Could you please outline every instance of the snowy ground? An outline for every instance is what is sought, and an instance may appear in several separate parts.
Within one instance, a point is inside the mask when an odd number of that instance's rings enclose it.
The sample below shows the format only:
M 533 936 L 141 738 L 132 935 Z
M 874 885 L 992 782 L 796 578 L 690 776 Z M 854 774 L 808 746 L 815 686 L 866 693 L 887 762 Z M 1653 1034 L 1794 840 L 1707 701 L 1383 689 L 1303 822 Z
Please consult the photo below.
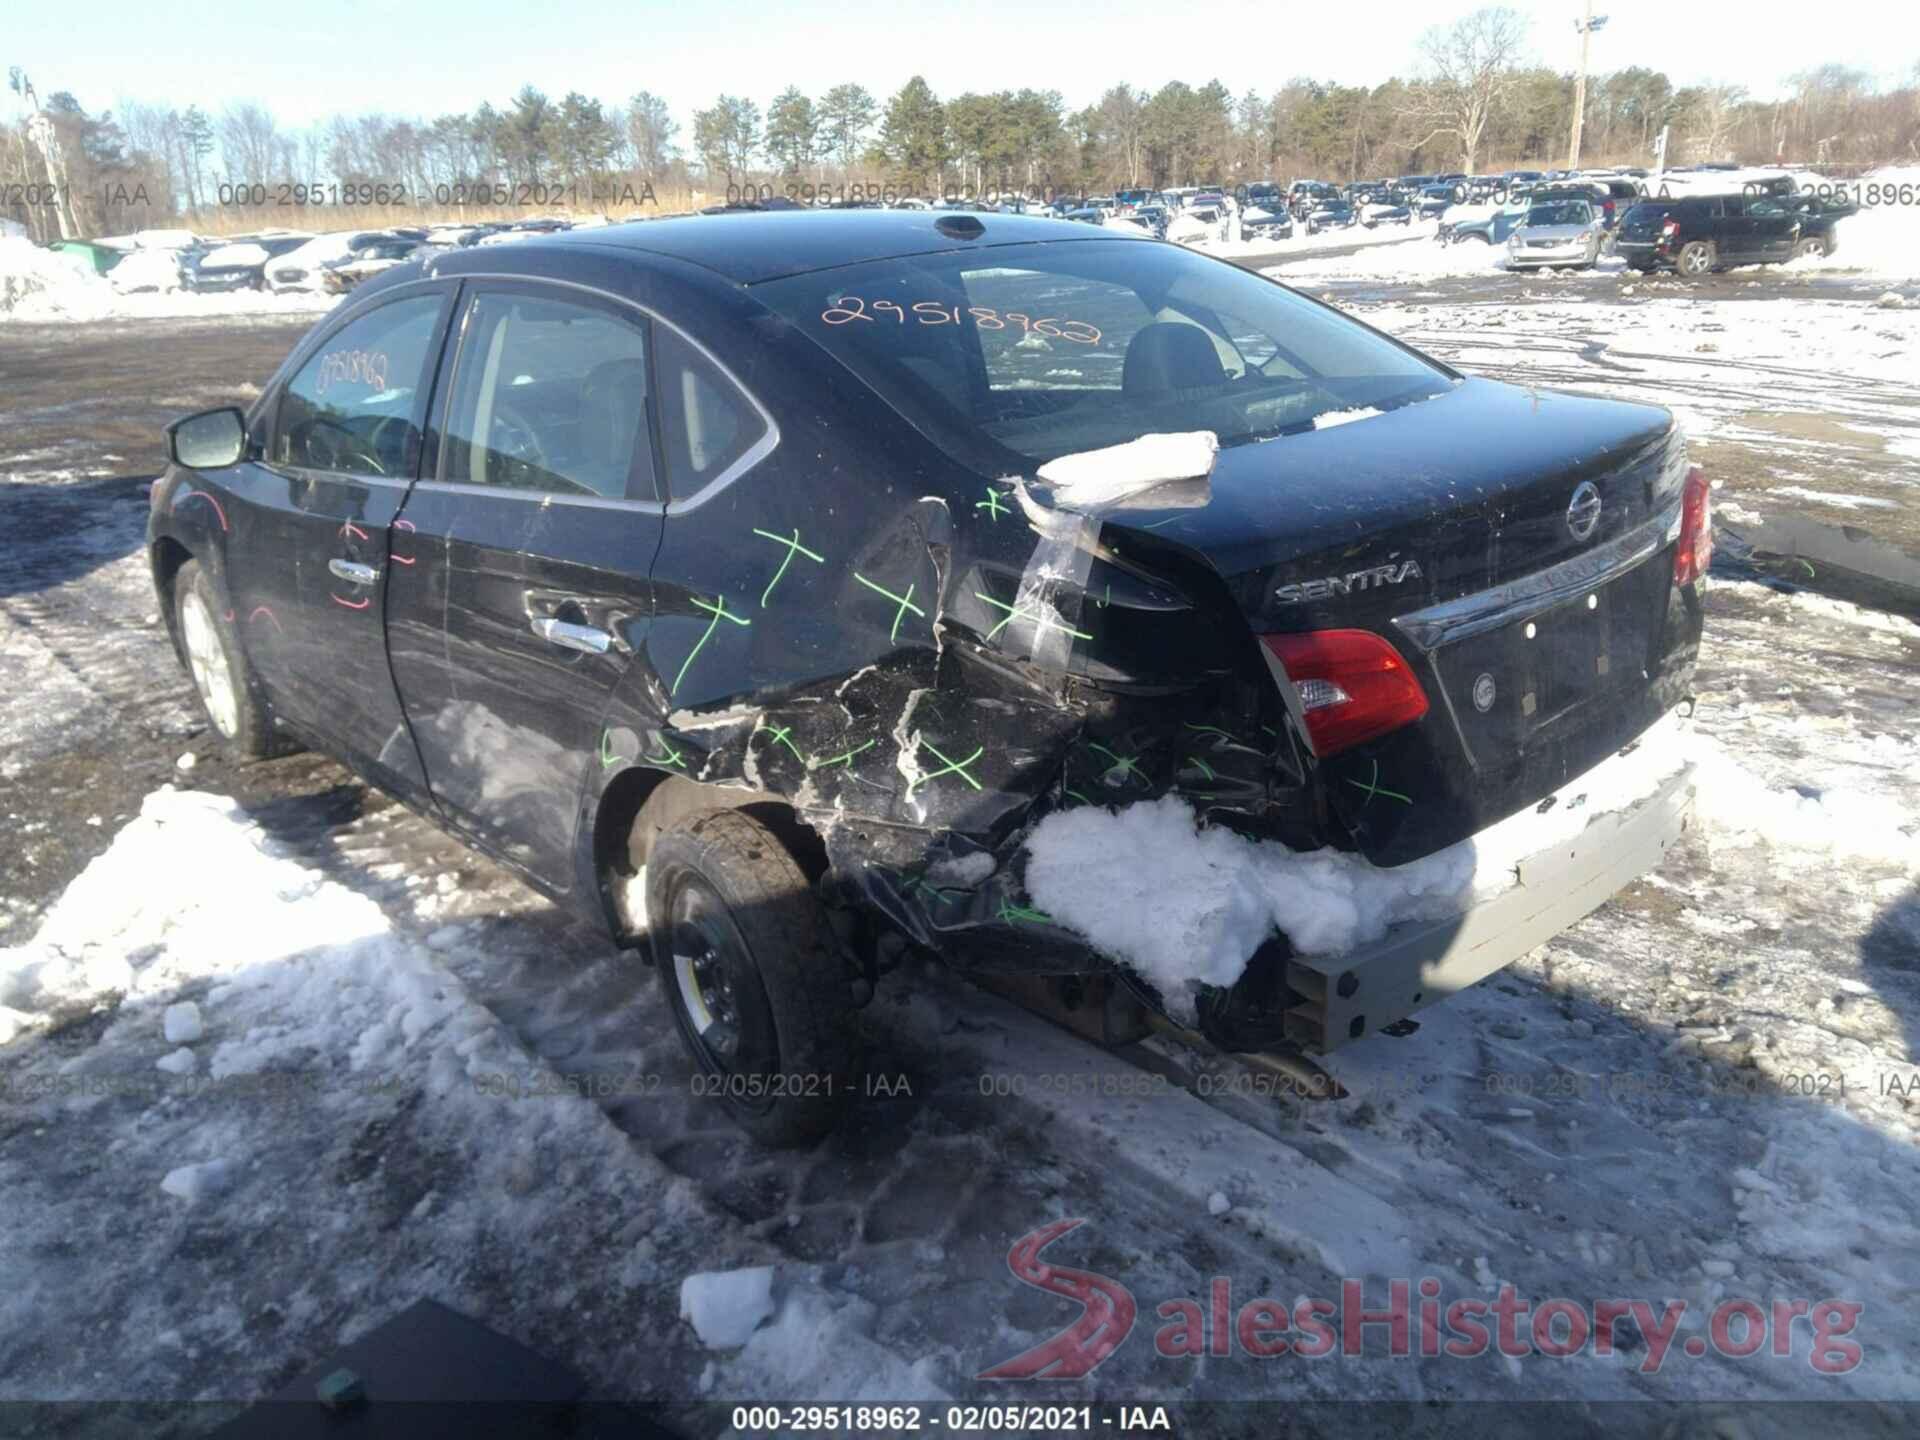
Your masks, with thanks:
M 1335 1055 L 1342 1101 L 1273 1094 L 1264 1073 L 1157 1040 L 1109 1054 L 935 971 L 894 975 L 864 1016 L 882 1086 L 844 1133 L 801 1155 L 758 1153 L 697 1099 L 654 979 L 492 866 L 312 754 L 234 769 L 206 744 L 144 587 L 140 477 L 154 470 L 149 411 L 259 381 L 298 330 L 265 322 L 244 328 L 18 330 L 31 367 L 8 374 L 0 513 L 0 809 L 15 840 L 0 867 L 0 1141 L 0 1397 L 252 1397 L 428 1294 L 579 1368 L 609 1397 L 1092 1399 L 1920 1398 L 1914 1331 L 1920 1058 L 1920 745 L 1911 720 L 1920 674 L 1920 626 L 1814 596 L 1724 580 L 1711 587 L 1694 748 L 1701 771 L 1700 822 L 1662 869 L 1493 982 L 1424 1015 L 1418 1032 Z M 1566 316 L 1521 295 L 1445 308 L 1410 297 L 1361 303 L 1420 342 L 1476 348 L 1469 365 L 1597 388 L 1677 389 L 1729 465 L 1771 463 L 1775 433 L 1740 420 L 1739 388 L 1883 440 L 1884 474 L 1898 475 L 1900 358 L 1848 362 L 1847 327 L 1907 321 L 1858 297 L 1832 322 L 1739 296 L 1620 298 L 1612 281 Z M 1234 1298 L 1339 1299 L 1346 1276 L 1378 1307 L 1392 1278 L 1436 1280 L 1443 1304 L 1500 1295 L 1688 1302 L 1670 1345 L 1624 1326 L 1616 1355 L 1393 1359 L 1375 1331 L 1361 1356 L 1159 1355 L 1162 1302 L 1208 1298 L 1218 1276 Z M 1060 1218 L 1085 1220 L 1044 1255 L 1123 1285 L 1140 1307 L 1133 1334 L 1087 1382 L 1039 1386 L 974 1378 L 1060 1331 L 1081 1309 L 1008 1273 L 1015 1241 Z M 1860 1363 L 1815 1368 L 1807 1318 L 1778 1355 L 1690 1354 L 1713 1304 L 1739 1299 L 1846 1303 Z M 1857 469 L 1854 449 L 1810 431 L 1795 462 L 1824 493 Z M 1626 378 L 1563 344 L 1575 322 L 1636 375 Z M 1744 1411 L 1745 1434 L 1801 1433 L 1804 1416 Z M 1405 1434 L 1405 1419 L 1352 1412 L 1342 1431 Z M 1527 1413 L 1492 1410 L 1477 1429 L 1531 1434 Z M 1701 353 L 1694 322 L 1743 325 Z M 1827 346 L 1811 365 L 1765 344 Z

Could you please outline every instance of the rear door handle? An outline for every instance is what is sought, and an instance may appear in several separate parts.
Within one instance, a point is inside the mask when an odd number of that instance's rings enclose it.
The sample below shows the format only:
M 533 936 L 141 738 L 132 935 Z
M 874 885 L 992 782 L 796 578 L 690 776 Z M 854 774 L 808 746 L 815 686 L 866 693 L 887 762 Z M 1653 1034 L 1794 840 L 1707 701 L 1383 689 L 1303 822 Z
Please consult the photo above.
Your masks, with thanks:
M 549 617 L 534 617 L 530 623 L 534 633 L 556 645 L 588 653 L 603 654 L 609 649 L 613 638 L 607 631 L 591 626 L 573 623 Z
M 334 576 L 355 584 L 370 585 L 379 577 L 376 567 L 360 563 L 336 558 L 329 561 L 329 569 Z

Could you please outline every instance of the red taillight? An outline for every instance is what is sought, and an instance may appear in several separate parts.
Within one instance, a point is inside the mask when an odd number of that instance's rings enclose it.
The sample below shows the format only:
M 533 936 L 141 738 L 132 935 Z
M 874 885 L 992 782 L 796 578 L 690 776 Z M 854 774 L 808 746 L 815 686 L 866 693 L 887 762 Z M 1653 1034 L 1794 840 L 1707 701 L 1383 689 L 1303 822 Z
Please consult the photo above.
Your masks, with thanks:
M 1710 486 L 1701 466 L 1695 465 L 1690 468 L 1683 487 L 1681 527 L 1674 565 L 1674 583 L 1683 586 L 1694 583 L 1706 575 L 1710 565 L 1712 549 Z
M 1340 629 L 1262 636 L 1262 642 L 1284 669 L 1300 696 L 1314 753 L 1324 758 L 1423 718 L 1430 705 L 1417 677 L 1394 646 L 1377 634 L 1363 630 Z

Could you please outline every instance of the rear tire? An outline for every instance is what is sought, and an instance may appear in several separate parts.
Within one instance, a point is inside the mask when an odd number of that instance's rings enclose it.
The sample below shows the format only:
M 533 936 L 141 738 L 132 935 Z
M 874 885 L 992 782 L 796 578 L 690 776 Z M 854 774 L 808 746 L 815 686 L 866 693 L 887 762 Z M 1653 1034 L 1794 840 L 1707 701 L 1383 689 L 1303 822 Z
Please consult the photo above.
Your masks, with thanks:
M 645 866 L 649 947 L 678 1025 L 700 1071 L 695 1083 L 720 1099 L 735 1122 L 763 1145 L 794 1146 L 817 1140 L 834 1128 L 851 1093 L 854 1065 L 849 1019 L 853 1008 L 849 979 L 826 916 L 796 860 L 766 826 L 739 810 L 716 810 L 685 818 L 660 833 Z
M 1684 245 L 1675 258 L 1676 269 L 1683 278 L 1694 279 L 1702 277 L 1713 271 L 1717 265 L 1716 247 L 1712 241 L 1696 240 Z
M 275 754 L 277 748 L 271 711 L 257 677 L 247 661 L 230 618 L 217 599 L 212 582 L 198 561 L 187 560 L 175 574 L 172 590 L 181 655 L 209 724 L 231 754 L 242 759 L 262 759 Z

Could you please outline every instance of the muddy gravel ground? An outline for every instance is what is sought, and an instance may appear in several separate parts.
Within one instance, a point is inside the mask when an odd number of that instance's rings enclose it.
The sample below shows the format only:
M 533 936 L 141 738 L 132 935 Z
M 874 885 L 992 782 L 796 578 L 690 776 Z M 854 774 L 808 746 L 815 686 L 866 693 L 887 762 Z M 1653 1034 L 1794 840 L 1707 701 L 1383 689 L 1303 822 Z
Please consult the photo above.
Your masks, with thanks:
M 1337 1412 L 1301 1420 L 1296 1433 L 1439 1433 L 1424 1407 L 1454 1399 L 1883 1400 L 1920 1397 L 1913 1317 L 1920 1264 L 1910 1212 L 1920 1111 L 1900 1088 L 1920 1044 L 1920 867 L 1906 850 L 1920 794 L 1912 718 L 1920 687 L 1920 626 L 1732 575 L 1710 588 L 1698 718 L 1721 797 L 1660 869 L 1494 982 L 1433 1012 L 1409 1039 L 1375 1041 L 1333 1058 L 1348 1100 L 1312 1102 L 1250 1090 L 1239 1068 L 1160 1040 L 1108 1055 L 936 972 L 896 975 L 865 1016 L 875 1071 L 912 1082 L 861 1107 L 845 1132 L 800 1156 L 757 1153 L 704 1104 L 620 1096 L 563 1100 L 595 1157 L 587 1167 L 502 1131 L 502 1171 L 454 1164 L 459 1142 L 426 1092 L 384 1096 L 349 1117 L 299 1105 L 271 1122 L 315 1151 L 257 1161 L 245 1212 L 201 1209 L 183 1223 L 139 1147 L 181 1116 L 128 1102 L 0 1113 L 0 1173 L 10 1211 L 0 1268 L 24 1280 L 36 1314 L 0 1299 L 0 1397 L 253 1396 L 425 1292 L 582 1368 L 600 1396 L 683 1401 L 709 1395 L 841 1398 L 860 1381 L 877 1397 L 1396 1399 L 1410 1408 L 1392 1419 Z M 147 480 L 161 466 L 159 427 L 180 413 L 254 395 L 306 323 L 8 326 L 0 334 L 0 800 L 0 948 L 28 943 L 51 905 L 165 785 L 231 796 L 277 855 L 374 906 L 384 926 L 498 1032 L 506 1065 L 547 1073 L 646 1066 L 680 1096 L 687 1076 L 654 978 L 488 862 L 314 753 L 237 767 L 220 757 L 164 637 L 140 557 Z M 1697 1357 L 1651 1375 L 1630 1364 L 1367 1358 L 1269 1371 L 1250 1361 L 1155 1355 L 1153 1305 L 1232 1275 L 1237 1294 L 1332 1295 L 1351 1273 L 1439 1276 L 1451 1292 L 1684 1297 L 1703 1309 L 1726 1295 L 1858 1297 L 1871 1363 L 1837 1377 L 1792 1361 Z M 1048 1256 L 1118 1277 L 1140 1298 L 1141 1333 L 1089 1382 L 1018 1397 L 974 1377 L 1073 1319 L 1071 1306 L 1008 1279 L 1008 1246 L 1062 1214 L 1088 1222 Z M 823 1349 L 708 1353 L 676 1318 L 676 1284 L 690 1270 L 777 1265 Z M 126 1063 L 150 1069 L 165 1046 L 119 1038 L 141 1011 L 113 997 L 0 1049 L 0 1071 Z M 1593 305 L 1591 337 L 1575 337 L 1555 384 L 1632 350 L 1627 305 Z M 512 1234 L 431 1232 L 465 1190 L 498 1185 L 517 1216 Z M 1812 377 L 1742 376 L 1730 357 L 1712 386 L 1794 385 L 1794 413 L 1840 425 L 1848 402 Z M 1859 457 L 1840 442 L 1807 445 L 1797 466 L 1856 489 Z M 1145 1101 L 1039 1084 L 1067 1074 L 1168 1082 Z M 297 1208 L 304 1250 L 296 1278 L 261 1238 Z M 1802 1433 L 1805 1412 L 1747 1412 L 1741 1434 Z M 992 1098 L 981 1077 L 1016 1070 L 1037 1077 L 1023 1093 Z M 1767 463 L 1759 448 L 1717 441 L 1730 472 Z M 1482 1433 L 1533 1433 L 1517 1411 L 1475 1417 Z M 178 1310 L 157 1339 L 147 1275 Z M 1900 1434 L 1899 1417 L 1849 1412 L 1859 1429 Z M 1436 342 L 1460 318 L 1427 299 Z M 232 1144 L 259 1121 L 217 1112 Z M 1840 1093 L 1806 1092 L 1813 1074 L 1842 1077 Z M 93 1356 L 62 1337 L 98 1335 Z

